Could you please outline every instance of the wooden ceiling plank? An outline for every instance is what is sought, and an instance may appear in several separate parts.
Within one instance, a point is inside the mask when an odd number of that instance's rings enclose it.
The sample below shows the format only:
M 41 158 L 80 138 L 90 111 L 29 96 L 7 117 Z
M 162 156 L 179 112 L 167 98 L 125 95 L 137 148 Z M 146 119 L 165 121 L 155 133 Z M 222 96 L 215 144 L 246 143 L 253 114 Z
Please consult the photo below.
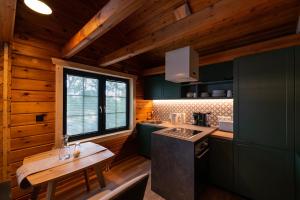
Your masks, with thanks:
M 263 52 L 270 51 L 276 49 L 286 48 L 289 47 L 293 46 L 300 45 L 300 35 L 298 34 L 292 34 L 294 35 L 290 35 L 270 40 L 263 42 L 256 43 L 242 47 L 233 49 L 226 51 L 213 54 L 205 56 L 199 58 L 199 66 L 202 66 L 210 64 L 228 61 L 232 60 L 236 58 L 244 56 Z
M 234 23 L 238 20 L 243 19 L 243 17 L 251 16 L 254 12 L 259 12 L 268 8 L 270 2 L 266 0 L 258 1 L 246 1 L 224 0 L 216 3 L 212 6 L 196 13 L 172 24 L 153 33 L 116 51 L 104 57 L 99 60 L 99 66 L 107 66 L 154 49 L 177 41 L 181 39 L 190 37 L 194 34 L 201 32 L 208 32 L 218 27 L 225 26 Z
M 0 28 L 0 41 L 10 42 L 13 38 L 14 28 L 15 22 L 16 8 L 17 0 L 0 0 Z
M 242 47 L 237 48 L 205 56 L 200 57 L 199 60 L 199 66 L 203 66 L 211 64 L 219 63 L 233 60 L 236 58 L 253 54 L 255 54 L 268 51 L 300 45 L 300 35 L 298 34 L 294 34 L 290 35 L 274 39 L 262 42 L 256 43 Z M 165 70 L 165 66 L 160 66 L 153 68 L 147 69 L 143 71 L 143 75 L 146 76 L 158 74 L 163 74 Z
M 88 23 L 83 26 L 81 30 L 74 35 L 64 46 L 62 51 L 64 58 L 69 58 L 71 57 L 86 47 L 94 41 L 103 35 L 111 29 L 138 9 L 144 4 L 145 0 L 110 0 Z

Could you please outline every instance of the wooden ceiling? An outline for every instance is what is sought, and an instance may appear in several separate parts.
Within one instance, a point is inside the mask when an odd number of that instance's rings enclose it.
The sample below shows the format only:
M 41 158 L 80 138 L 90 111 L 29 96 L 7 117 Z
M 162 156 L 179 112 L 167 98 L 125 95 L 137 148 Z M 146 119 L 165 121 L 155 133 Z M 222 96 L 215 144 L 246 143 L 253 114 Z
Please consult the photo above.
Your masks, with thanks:
M 108 67 L 120 68 L 135 72 L 139 71 L 143 68 L 147 68 L 156 67 L 164 64 L 164 52 L 187 45 L 190 45 L 199 52 L 200 56 L 211 54 L 239 47 L 253 43 L 267 40 L 295 33 L 299 16 L 300 4 L 300 0 L 244 0 L 241 6 L 233 0 L 188 0 L 192 15 L 206 13 L 208 18 L 203 18 L 199 23 L 205 25 L 205 20 L 210 20 L 218 17 L 230 10 L 234 8 L 234 17 L 220 18 L 220 21 L 207 29 L 199 31 L 195 31 L 187 36 L 163 44 L 139 53 L 133 57 L 114 64 Z M 71 60 L 95 65 L 103 58 L 110 54 L 137 41 L 141 41 L 145 38 L 156 34 L 157 32 L 167 30 L 172 24 L 180 22 L 175 19 L 173 11 L 184 3 L 184 0 L 148 0 L 143 7 L 136 11 L 120 23 L 84 49 L 71 58 Z M 62 47 L 77 32 L 109 1 L 107 0 L 46 0 L 45 2 L 50 5 L 53 10 L 53 14 L 49 16 L 45 16 L 35 13 L 26 7 L 21 0 L 17 4 L 17 9 L 15 27 L 15 33 L 23 35 L 34 36 L 51 42 L 56 43 Z M 182 20 L 188 21 L 188 17 Z M 172 34 L 168 35 L 171 39 Z M 248 8 L 248 4 L 252 6 Z

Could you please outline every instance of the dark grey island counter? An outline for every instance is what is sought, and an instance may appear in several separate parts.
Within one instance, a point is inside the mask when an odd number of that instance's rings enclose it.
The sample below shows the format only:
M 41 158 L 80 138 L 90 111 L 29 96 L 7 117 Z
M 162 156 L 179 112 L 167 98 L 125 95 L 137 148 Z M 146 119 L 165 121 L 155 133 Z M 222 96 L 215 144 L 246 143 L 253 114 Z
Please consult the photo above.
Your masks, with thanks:
M 207 171 L 208 163 L 208 136 L 217 129 L 213 128 L 201 127 L 196 127 L 197 130 L 191 130 L 191 127 L 177 128 L 169 128 L 160 130 L 153 133 L 151 144 L 151 155 L 152 159 L 151 164 L 152 190 L 168 200 L 197 200 L 202 188 L 202 184 L 205 180 L 208 173 Z

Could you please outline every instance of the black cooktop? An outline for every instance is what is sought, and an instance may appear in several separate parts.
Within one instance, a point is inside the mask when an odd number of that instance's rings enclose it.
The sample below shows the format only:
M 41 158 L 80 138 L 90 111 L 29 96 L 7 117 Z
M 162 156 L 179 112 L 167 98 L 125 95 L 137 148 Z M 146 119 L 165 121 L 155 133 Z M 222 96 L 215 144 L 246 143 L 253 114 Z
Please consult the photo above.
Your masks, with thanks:
M 197 134 L 201 133 L 203 131 L 191 130 L 193 129 L 179 128 L 172 128 L 172 129 L 164 131 L 167 135 L 168 134 L 180 137 L 186 138 L 190 138 Z

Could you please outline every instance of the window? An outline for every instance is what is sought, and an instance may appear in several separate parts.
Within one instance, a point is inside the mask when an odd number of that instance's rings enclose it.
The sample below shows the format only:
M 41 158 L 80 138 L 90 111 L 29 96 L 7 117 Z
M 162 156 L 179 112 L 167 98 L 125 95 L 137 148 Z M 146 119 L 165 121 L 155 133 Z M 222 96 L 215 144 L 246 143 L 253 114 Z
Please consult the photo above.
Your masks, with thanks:
M 118 131 L 129 129 L 129 80 L 118 78 L 95 74 L 72 70 L 68 69 L 64 69 L 64 134 L 70 135 L 70 140 L 82 139 L 93 136 L 101 135 Z

